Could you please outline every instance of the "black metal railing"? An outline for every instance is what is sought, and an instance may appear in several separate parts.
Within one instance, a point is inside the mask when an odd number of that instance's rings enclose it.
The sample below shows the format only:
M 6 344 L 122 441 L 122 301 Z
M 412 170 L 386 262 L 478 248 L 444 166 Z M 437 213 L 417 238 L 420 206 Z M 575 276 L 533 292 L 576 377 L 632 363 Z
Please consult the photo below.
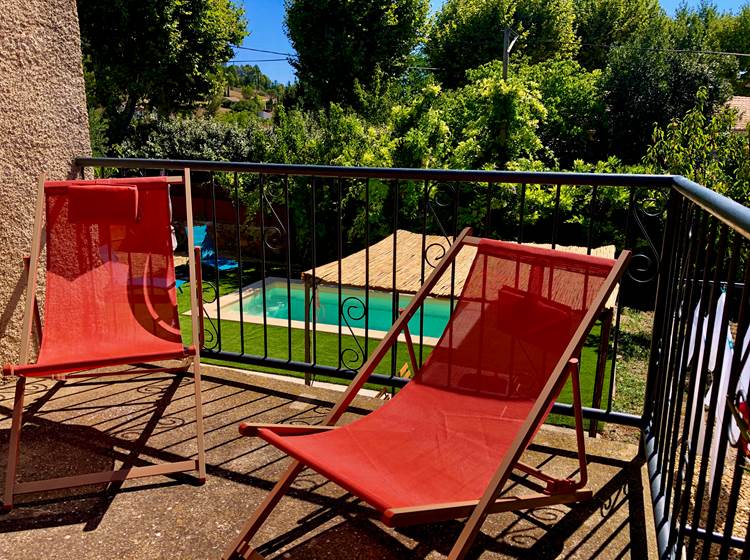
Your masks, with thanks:
M 670 215 L 662 253 L 669 256 L 661 272 L 650 368 L 644 434 L 660 551 L 663 558 L 748 558 L 748 511 L 740 508 L 742 484 L 750 487 L 750 478 L 744 471 L 745 462 L 738 436 L 739 423 L 735 423 L 731 411 L 737 400 L 747 396 L 750 371 L 747 360 L 748 324 L 750 317 L 750 210 L 679 176 L 676 180 L 670 200 Z
M 359 168 L 195 161 L 78 158 L 79 166 L 101 168 L 98 173 L 147 173 L 190 168 L 193 173 L 194 201 L 202 198 L 203 220 L 210 225 L 216 246 L 208 297 L 204 356 L 233 363 L 349 380 L 375 345 L 371 342 L 396 318 L 400 301 L 398 275 L 399 236 L 393 234 L 388 251 L 388 287 L 375 277 L 370 265 L 379 258 L 371 247 L 402 228 L 421 234 L 421 243 L 408 272 L 423 281 L 445 249 L 440 240 L 450 240 L 463 227 L 472 226 L 478 235 L 522 242 L 548 243 L 554 247 L 580 245 L 589 253 L 604 245 L 635 252 L 610 317 L 602 316 L 600 339 L 587 341 L 596 375 L 584 414 L 585 418 L 642 428 L 650 477 L 660 554 L 665 558 L 738 554 L 747 540 L 747 511 L 735 512 L 743 481 L 743 460 L 731 445 L 733 404 L 739 391 L 748 391 L 739 378 L 748 356 L 740 356 L 748 321 L 748 246 L 750 210 L 678 176 Z M 643 412 L 617 410 L 615 404 L 622 311 L 627 306 L 655 311 Z M 705 323 L 707 340 L 729 329 L 735 339 L 729 375 L 724 378 L 715 363 L 723 364 L 728 350 L 701 354 L 698 337 L 689 337 L 693 327 L 701 334 Z M 407 381 L 398 374 L 407 353 L 396 348 L 370 381 L 379 386 L 398 387 Z M 343 279 L 342 260 L 358 250 L 364 252 L 364 281 L 355 294 Z M 420 364 L 429 352 L 423 307 L 418 317 L 418 360 Z M 373 324 L 368 311 L 384 300 L 390 321 L 385 326 Z M 337 316 L 324 330 L 325 308 L 316 303 L 322 298 L 332 298 Z M 452 266 L 447 304 L 452 310 L 457 274 Z M 284 319 L 272 319 L 274 307 L 285 303 L 288 313 Z M 295 298 L 303 300 L 304 316 L 292 317 Z M 222 269 L 220 255 L 237 261 L 236 269 Z M 331 287 L 321 286 L 320 276 L 335 270 Z M 725 312 L 716 325 L 716 305 L 723 294 Z M 556 403 L 554 412 L 572 415 L 570 404 Z M 223 302 L 234 298 L 239 308 L 232 312 Z M 700 461 L 712 454 L 723 461 Z M 256 309 L 245 308 L 249 297 Z M 255 282 L 255 291 L 242 289 Z M 721 407 L 727 395 L 732 403 Z

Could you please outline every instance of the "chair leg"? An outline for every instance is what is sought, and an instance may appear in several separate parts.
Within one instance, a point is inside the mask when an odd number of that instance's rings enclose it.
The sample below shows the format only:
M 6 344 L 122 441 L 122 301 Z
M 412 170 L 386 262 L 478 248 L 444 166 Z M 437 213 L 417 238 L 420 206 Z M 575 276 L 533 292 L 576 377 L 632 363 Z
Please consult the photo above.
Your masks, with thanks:
M 577 450 L 579 462 L 579 480 L 574 489 L 579 489 L 585 487 L 588 481 L 586 452 L 585 451 L 585 443 L 580 384 L 578 361 L 571 366 L 570 374 L 573 387 L 573 392 L 577 446 Z
M 193 363 L 195 404 L 196 426 L 196 433 L 198 457 L 198 476 L 201 483 L 205 483 L 206 479 L 205 451 L 204 438 L 203 412 L 202 407 L 201 372 L 200 360 L 196 357 Z
M 305 467 L 301 462 L 294 460 L 272 490 L 241 529 L 239 534 L 225 550 L 222 556 L 222 560 L 228 560 L 239 558 L 246 560 L 254 560 L 262 557 L 250 547 L 250 541 L 257 532 L 298 475 Z
M 12 422 L 9 443 L 8 461 L 6 471 L 5 488 L 3 502 L 3 511 L 10 511 L 13 505 L 14 491 L 19 454 L 23 410 L 26 379 L 25 377 L 18 377 L 16 384 Z

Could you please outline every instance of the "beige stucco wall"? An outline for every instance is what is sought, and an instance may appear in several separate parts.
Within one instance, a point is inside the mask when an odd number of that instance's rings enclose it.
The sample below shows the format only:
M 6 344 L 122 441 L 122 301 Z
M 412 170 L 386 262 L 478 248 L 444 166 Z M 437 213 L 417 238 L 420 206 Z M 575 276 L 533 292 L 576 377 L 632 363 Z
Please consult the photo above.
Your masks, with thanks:
M 20 326 L 24 297 L 24 284 L 22 276 L 22 256 L 29 254 L 37 176 L 42 172 L 52 179 L 63 179 L 74 176 L 73 160 L 75 156 L 90 153 L 87 115 L 81 58 L 80 37 L 75 0 L 0 0 L 0 361 L 7 362 L 17 358 Z

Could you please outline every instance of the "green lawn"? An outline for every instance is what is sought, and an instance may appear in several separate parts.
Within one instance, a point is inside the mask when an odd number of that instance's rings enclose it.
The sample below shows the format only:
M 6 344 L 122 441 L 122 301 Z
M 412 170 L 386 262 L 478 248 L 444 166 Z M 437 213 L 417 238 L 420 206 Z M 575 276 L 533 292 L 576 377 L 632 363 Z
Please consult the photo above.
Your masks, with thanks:
M 581 387 L 584 406 L 590 406 L 592 402 L 600 327 L 597 322 L 590 334 L 581 356 Z M 339 367 L 339 348 L 338 335 L 333 333 L 316 333 L 316 364 Z M 288 329 L 284 327 L 268 326 L 266 343 L 269 357 L 285 360 L 289 358 Z M 239 353 L 242 349 L 241 326 L 239 322 L 222 320 L 220 324 L 221 330 L 221 350 Z M 245 322 L 244 327 L 244 353 L 263 356 L 264 352 L 264 341 L 263 326 Z M 188 284 L 184 284 L 178 295 L 182 333 L 184 339 L 188 344 L 192 333 L 190 316 L 181 314 L 190 308 Z M 206 358 L 204 362 L 303 378 L 303 373 L 258 366 L 247 366 L 233 362 Z M 292 329 L 292 342 L 291 360 L 304 362 L 304 330 Z M 220 284 L 220 293 L 224 295 L 237 289 L 238 281 L 236 274 L 225 274 Z M 398 342 L 396 353 L 397 370 L 409 360 L 406 345 Z M 391 373 L 391 352 L 389 351 L 377 366 L 375 372 L 387 375 Z M 344 335 L 342 339 L 342 349 L 351 349 L 359 352 L 359 348 L 352 336 Z M 572 403 L 571 385 L 568 381 L 558 400 L 564 403 Z M 572 418 L 552 415 L 549 421 L 556 424 L 573 425 Z M 249 283 L 256 274 L 254 269 L 249 268 L 243 271 L 243 282 Z M 605 397 L 608 391 L 610 364 L 608 359 L 603 390 Z M 347 383 L 343 380 L 317 375 L 316 380 L 338 383 Z M 370 354 L 375 348 L 380 340 L 371 338 L 367 347 Z M 432 348 L 426 345 L 423 350 L 425 360 Z M 210 270 L 204 270 L 204 277 L 211 278 Z M 368 384 L 369 388 L 380 389 L 376 384 Z

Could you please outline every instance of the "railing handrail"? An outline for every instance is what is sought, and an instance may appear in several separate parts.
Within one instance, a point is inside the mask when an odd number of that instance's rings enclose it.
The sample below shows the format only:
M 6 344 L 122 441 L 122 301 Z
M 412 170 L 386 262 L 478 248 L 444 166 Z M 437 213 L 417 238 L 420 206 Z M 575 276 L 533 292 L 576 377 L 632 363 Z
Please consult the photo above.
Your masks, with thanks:
M 735 230 L 746 238 L 750 239 L 750 209 L 730 198 L 681 176 L 673 176 L 674 187 L 684 196 Z
M 74 159 L 78 167 L 106 167 L 140 169 L 163 169 L 176 170 L 188 167 L 195 171 L 213 172 L 250 172 L 274 175 L 309 176 L 340 178 L 369 178 L 399 180 L 474 181 L 493 183 L 519 183 L 549 185 L 573 185 L 654 188 L 675 188 L 683 195 L 750 240 L 750 209 L 729 198 L 679 175 L 585 173 L 565 172 L 431 169 L 423 168 L 389 168 L 247 162 L 134 158 L 82 157 Z
M 336 178 L 369 178 L 399 180 L 472 181 L 494 183 L 521 183 L 547 185 L 565 184 L 570 185 L 657 188 L 669 188 L 673 185 L 672 175 L 557 172 L 441 169 L 415 168 L 390 168 L 271 163 L 133 158 L 79 157 L 74 161 L 78 167 L 106 167 L 140 169 L 161 169 L 178 170 L 187 167 L 194 171 L 215 172 L 250 172 L 274 175 L 309 176 Z

